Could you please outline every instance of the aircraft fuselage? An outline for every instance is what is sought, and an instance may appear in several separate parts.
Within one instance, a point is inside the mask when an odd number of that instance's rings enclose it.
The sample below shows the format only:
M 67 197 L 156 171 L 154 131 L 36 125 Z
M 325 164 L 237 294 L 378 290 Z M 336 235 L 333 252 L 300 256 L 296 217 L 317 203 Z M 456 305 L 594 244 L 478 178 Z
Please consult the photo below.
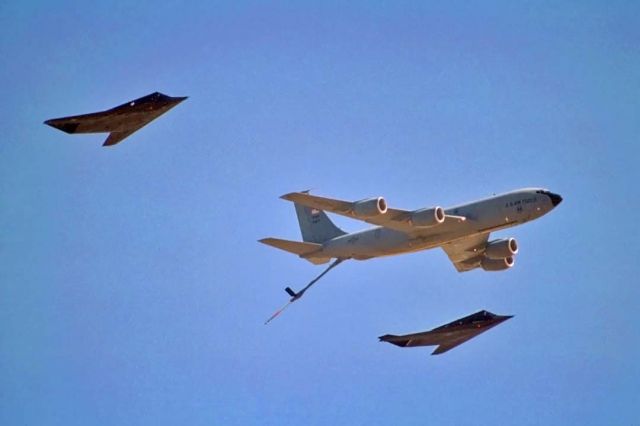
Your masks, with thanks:
M 513 191 L 465 204 L 455 206 L 445 209 L 446 215 L 465 216 L 465 222 L 453 228 L 435 226 L 422 230 L 418 228 L 415 232 L 407 233 L 383 227 L 377 227 L 336 237 L 324 243 L 322 250 L 305 257 L 367 259 L 375 257 L 388 256 L 434 248 L 459 239 L 491 232 L 521 224 L 539 218 L 553 209 L 562 200 L 559 196 L 540 188 L 528 188 Z

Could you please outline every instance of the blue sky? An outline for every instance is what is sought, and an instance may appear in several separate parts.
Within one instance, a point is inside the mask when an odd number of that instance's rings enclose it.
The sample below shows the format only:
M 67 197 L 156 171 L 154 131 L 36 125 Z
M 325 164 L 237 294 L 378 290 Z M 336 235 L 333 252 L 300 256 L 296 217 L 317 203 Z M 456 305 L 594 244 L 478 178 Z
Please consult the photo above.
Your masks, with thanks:
M 637 329 L 638 299 L 638 144 L 640 129 L 640 9 L 635 2 L 404 2 L 296 3 L 66 2 L 5 2 L 0 5 L 0 41 L 3 137 L 0 146 L 0 424 L 427 424 L 631 424 L 637 420 L 640 344 Z M 340 265 L 269 327 L 262 322 L 286 300 L 285 285 L 299 288 L 322 269 L 255 241 L 266 236 L 300 239 L 293 207 L 278 196 L 311 187 L 317 194 L 347 199 L 383 195 L 393 207 L 410 209 L 435 205 L 451 205 L 526 186 L 544 186 L 563 195 L 565 201 L 555 211 L 537 221 L 495 235 L 517 237 L 521 248 L 514 269 L 501 273 L 457 273 L 441 250 Z M 100 147 L 105 135 L 67 135 L 42 124 L 45 119 L 105 109 L 155 91 L 191 98 L 111 150 Z M 426 330 L 483 308 L 516 318 L 447 354 L 431 358 L 429 348 L 403 350 L 377 341 L 377 335 Z M 361 223 L 335 218 L 347 230 L 363 229 Z

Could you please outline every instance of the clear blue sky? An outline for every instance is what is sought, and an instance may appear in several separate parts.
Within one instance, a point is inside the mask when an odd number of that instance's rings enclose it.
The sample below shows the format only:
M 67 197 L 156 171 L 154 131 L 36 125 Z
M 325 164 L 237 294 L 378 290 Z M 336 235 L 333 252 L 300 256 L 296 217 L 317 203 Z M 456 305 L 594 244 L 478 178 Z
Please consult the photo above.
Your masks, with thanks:
M 637 2 L 356 2 L 296 3 L 94 2 L 1 2 L 0 6 L 0 118 L 3 136 L 0 141 L 0 425 L 276 424 L 632 424 L 638 421 L 640 370 L 638 247 L 640 92 L 640 10 Z M 262 321 L 286 301 L 285 285 L 298 288 L 322 269 L 255 241 L 265 236 L 300 239 L 292 205 L 277 198 L 283 193 L 312 187 L 317 194 L 352 199 L 383 195 L 394 208 L 446 206 L 525 186 L 545 186 L 566 199 L 554 212 L 530 224 L 496 234 L 517 237 L 521 248 L 515 268 L 504 273 L 457 273 L 441 250 L 341 265 L 268 327 Z M 114 148 L 101 148 L 104 135 L 67 135 L 41 124 L 46 119 L 108 108 L 157 90 L 190 99 Z M 402 349 L 376 341 L 378 335 L 428 329 L 483 308 L 516 317 L 448 354 L 430 358 L 430 348 Z M 361 224 L 340 218 L 335 221 L 348 230 L 363 229 Z

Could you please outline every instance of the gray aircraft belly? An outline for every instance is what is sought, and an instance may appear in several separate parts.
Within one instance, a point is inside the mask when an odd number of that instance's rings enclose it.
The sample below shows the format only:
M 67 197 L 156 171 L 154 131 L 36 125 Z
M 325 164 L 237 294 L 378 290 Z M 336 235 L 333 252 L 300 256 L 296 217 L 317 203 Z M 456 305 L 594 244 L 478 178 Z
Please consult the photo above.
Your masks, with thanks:
M 386 228 L 380 227 L 349 234 L 336 238 L 326 243 L 323 248 L 323 254 L 330 255 L 333 257 L 375 257 L 389 255 L 404 252 L 410 245 L 411 237 L 404 233 Z
M 322 252 L 323 256 L 346 258 L 365 258 L 388 256 L 404 253 L 409 253 L 437 247 L 448 242 L 471 235 L 475 235 L 477 231 L 473 225 L 466 225 L 465 227 L 454 232 L 442 232 L 436 229 L 429 234 L 423 233 L 416 235 L 412 235 L 386 228 L 380 227 L 342 236 L 325 243 Z

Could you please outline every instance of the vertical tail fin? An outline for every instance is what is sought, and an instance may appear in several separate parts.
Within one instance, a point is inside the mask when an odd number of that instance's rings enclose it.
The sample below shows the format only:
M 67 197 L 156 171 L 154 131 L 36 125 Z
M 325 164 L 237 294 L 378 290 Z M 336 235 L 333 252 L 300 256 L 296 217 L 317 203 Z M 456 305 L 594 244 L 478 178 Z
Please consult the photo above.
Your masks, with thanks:
M 303 241 L 315 243 L 322 243 L 339 236 L 347 234 L 335 225 L 329 218 L 324 211 L 304 206 L 294 202 L 295 209 L 297 214 Z

